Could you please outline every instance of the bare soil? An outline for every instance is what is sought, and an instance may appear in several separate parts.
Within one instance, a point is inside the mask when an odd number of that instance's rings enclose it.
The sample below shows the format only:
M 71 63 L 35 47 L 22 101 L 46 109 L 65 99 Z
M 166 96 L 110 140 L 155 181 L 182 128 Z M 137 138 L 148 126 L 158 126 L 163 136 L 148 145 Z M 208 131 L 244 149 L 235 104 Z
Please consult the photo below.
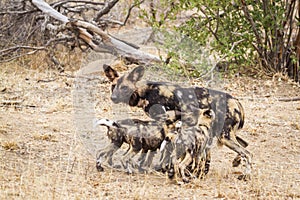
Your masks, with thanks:
M 300 86 L 285 78 L 280 76 L 267 80 L 254 79 L 246 77 L 237 77 L 223 80 L 222 89 L 239 98 L 245 109 L 246 121 L 244 128 L 237 134 L 250 143 L 248 148 L 253 154 L 253 173 L 250 181 L 241 181 L 237 179 L 242 169 L 231 167 L 235 153 L 224 147 L 213 146 L 211 169 L 207 177 L 202 180 L 195 180 L 188 184 L 178 185 L 174 182 L 167 179 L 164 174 L 155 172 L 148 174 L 128 174 L 108 168 L 103 172 L 98 172 L 95 167 L 95 152 L 102 144 L 105 131 L 100 128 L 92 128 L 91 121 L 92 117 L 121 118 L 128 115 L 144 117 L 139 109 L 133 110 L 125 106 L 112 104 L 109 98 L 110 85 L 105 80 L 99 68 L 94 72 L 89 74 L 88 78 L 79 73 L 59 74 L 52 70 L 42 71 L 2 66 L 0 72 L 0 199 L 300 199 L 300 101 L 283 102 L 281 98 L 300 96 Z

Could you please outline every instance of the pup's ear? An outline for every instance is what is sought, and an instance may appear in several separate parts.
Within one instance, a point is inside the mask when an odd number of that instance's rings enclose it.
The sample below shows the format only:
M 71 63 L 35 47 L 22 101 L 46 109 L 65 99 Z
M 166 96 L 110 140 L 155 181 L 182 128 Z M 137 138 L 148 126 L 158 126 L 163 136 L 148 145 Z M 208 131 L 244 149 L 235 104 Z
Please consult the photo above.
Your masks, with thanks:
M 135 68 L 128 74 L 128 77 L 127 77 L 129 81 L 136 83 L 136 82 L 140 81 L 144 74 L 145 70 L 143 66 L 139 66 Z
M 104 64 L 103 67 L 103 69 L 107 78 L 112 82 L 117 78 L 119 77 L 118 72 L 112 68 L 108 65 Z

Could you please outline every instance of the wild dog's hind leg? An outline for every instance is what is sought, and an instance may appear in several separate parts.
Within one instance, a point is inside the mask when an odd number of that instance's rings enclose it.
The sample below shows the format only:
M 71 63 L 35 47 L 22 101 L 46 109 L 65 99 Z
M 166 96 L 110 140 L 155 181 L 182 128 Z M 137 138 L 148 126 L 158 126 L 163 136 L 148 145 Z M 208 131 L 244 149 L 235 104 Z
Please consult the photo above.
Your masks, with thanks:
M 240 154 L 238 154 L 234 159 L 232 163 L 233 168 L 234 167 L 237 167 L 241 164 L 243 159 L 242 158 Z M 246 148 L 248 145 L 248 143 L 238 136 L 236 136 L 237 141 L 242 147 Z
M 244 165 L 245 169 L 244 173 L 239 178 L 239 179 L 243 179 L 245 180 L 249 179 L 251 174 L 252 164 L 251 160 L 252 158 L 252 154 L 243 147 L 238 144 L 238 142 L 231 139 L 223 138 L 219 138 L 220 142 L 225 145 L 232 150 L 239 154 L 237 158 L 235 160 L 240 157 L 245 163 Z M 231 138 L 233 138 L 232 136 Z
M 205 157 L 205 161 L 204 166 L 205 164 L 204 169 L 204 175 L 205 175 L 209 172 L 211 160 L 211 148 L 206 148 L 205 151 L 206 156 Z

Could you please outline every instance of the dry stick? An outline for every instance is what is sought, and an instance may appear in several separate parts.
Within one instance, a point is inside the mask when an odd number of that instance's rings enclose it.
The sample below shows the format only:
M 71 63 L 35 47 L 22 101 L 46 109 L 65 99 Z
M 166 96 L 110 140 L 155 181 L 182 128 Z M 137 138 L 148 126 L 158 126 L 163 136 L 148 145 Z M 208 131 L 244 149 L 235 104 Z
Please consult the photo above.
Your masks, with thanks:
M 64 0 L 62 1 L 56 2 L 52 4 L 50 4 L 52 7 L 56 7 L 61 6 L 68 3 L 78 3 L 87 4 L 96 5 L 100 5 L 104 6 L 106 4 L 102 2 L 94 2 L 89 0 L 83 1 L 85 0 Z
M 105 4 L 104 8 L 99 12 L 93 21 L 99 21 L 101 17 L 109 12 L 116 4 L 119 0 L 114 0 L 110 1 L 106 3 Z
M 24 46 L 16 46 L 8 48 L 1 50 L 0 49 L 0 54 L 8 51 L 13 51 L 17 49 L 25 49 L 40 50 L 45 50 L 45 47 L 38 47 Z
M 119 20 L 107 19 L 101 19 L 104 21 L 116 24 L 121 26 L 125 26 L 130 16 L 132 9 L 136 7 L 137 6 L 138 6 L 144 2 L 146 0 L 141 0 L 141 1 L 133 3 L 129 8 L 127 12 L 127 14 L 125 18 L 124 22 L 118 21 Z
M 30 55 L 34 54 L 38 51 L 43 50 L 48 50 L 45 48 L 40 48 L 42 49 L 37 49 L 26 53 L 15 56 L 8 59 L 2 60 L 1 59 L 0 63 L 5 63 L 24 56 L 26 55 Z

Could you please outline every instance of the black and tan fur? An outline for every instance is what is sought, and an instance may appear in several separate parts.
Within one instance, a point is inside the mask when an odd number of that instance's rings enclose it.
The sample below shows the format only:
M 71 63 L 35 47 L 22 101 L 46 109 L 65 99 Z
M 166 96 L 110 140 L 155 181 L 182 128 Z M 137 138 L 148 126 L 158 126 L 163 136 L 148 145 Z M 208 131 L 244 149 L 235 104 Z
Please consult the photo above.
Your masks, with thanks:
M 123 167 L 127 172 L 132 173 L 135 166 L 132 165 L 132 159 L 135 155 L 141 151 L 140 156 L 138 160 L 141 162 L 139 166 L 139 170 L 142 171 L 149 169 L 156 151 L 160 148 L 161 144 L 165 138 L 166 134 L 174 127 L 172 124 L 167 125 L 162 121 L 145 121 L 137 119 L 130 119 L 120 120 L 114 121 L 106 119 L 99 119 L 94 122 L 94 126 L 101 125 L 107 127 L 107 135 L 111 142 L 102 150 L 98 152 L 97 158 L 97 162 L 96 166 L 99 171 L 103 171 L 102 163 L 104 160 L 108 160 L 108 164 L 112 166 L 112 158 L 114 153 L 121 147 L 123 143 L 129 144 L 129 148 L 121 160 Z M 161 159 L 160 164 L 162 165 L 167 162 L 169 162 L 167 157 Z M 150 151 L 148 155 L 147 156 L 148 151 Z
M 211 134 L 211 128 L 212 123 L 215 118 L 215 115 L 213 111 L 209 109 L 200 109 L 196 108 L 190 113 L 182 113 L 182 120 L 187 121 L 194 121 L 195 118 L 197 120 L 191 124 L 189 123 L 182 123 L 180 129 L 176 135 L 172 139 L 168 141 L 168 145 L 172 144 L 174 146 L 174 150 L 172 156 L 172 166 L 168 172 L 169 178 L 171 178 L 175 175 L 177 181 L 179 181 L 178 177 L 181 177 L 183 182 L 189 182 L 189 178 L 193 177 L 198 178 L 204 176 L 205 174 L 206 149 L 208 146 L 209 139 Z M 186 119 L 191 118 L 192 120 Z
M 252 154 L 244 148 L 249 144 L 236 135 L 236 131 L 244 126 L 244 111 L 242 106 L 238 100 L 227 93 L 206 88 L 198 87 L 183 88 L 176 84 L 160 82 L 148 82 L 137 86 L 137 84 L 141 79 L 144 73 L 144 67 L 140 66 L 135 68 L 130 72 L 120 77 L 117 72 L 108 65 L 103 66 L 106 75 L 112 83 L 112 91 L 111 98 L 114 103 L 125 103 L 131 106 L 141 107 L 151 118 L 156 119 L 164 110 L 163 108 L 174 111 L 179 119 L 181 115 L 180 113 L 186 110 L 186 105 L 196 105 L 200 108 L 211 108 L 215 113 L 216 117 L 212 124 L 212 136 L 209 143 L 212 144 L 212 137 L 217 137 L 219 143 L 224 145 L 238 153 L 238 157 L 233 161 L 244 160 L 246 168 L 243 176 L 246 177 L 251 174 L 251 160 Z M 208 148 L 207 153 L 206 173 L 209 169 L 210 155 L 210 151 Z M 190 97 L 187 101 L 183 100 L 184 97 Z M 235 163 L 234 166 L 236 166 L 240 163 Z M 152 105 L 156 105 L 154 110 Z M 245 159 L 238 159 L 241 157 Z

